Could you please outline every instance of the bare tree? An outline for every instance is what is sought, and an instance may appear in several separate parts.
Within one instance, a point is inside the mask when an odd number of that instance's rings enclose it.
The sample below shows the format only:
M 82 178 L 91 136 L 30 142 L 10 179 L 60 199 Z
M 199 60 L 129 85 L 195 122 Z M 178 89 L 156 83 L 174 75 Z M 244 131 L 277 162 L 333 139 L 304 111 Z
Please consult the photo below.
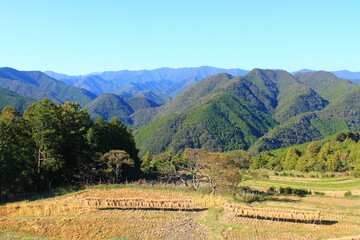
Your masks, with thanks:
M 111 179 L 113 183 L 118 183 L 121 177 L 123 170 L 123 166 L 126 165 L 132 166 L 134 165 L 134 161 L 130 157 L 128 153 L 122 150 L 110 150 L 110 151 L 104 154 L 101 158 L 101 159 L 107 166 L 104 171 L 107 176 Z

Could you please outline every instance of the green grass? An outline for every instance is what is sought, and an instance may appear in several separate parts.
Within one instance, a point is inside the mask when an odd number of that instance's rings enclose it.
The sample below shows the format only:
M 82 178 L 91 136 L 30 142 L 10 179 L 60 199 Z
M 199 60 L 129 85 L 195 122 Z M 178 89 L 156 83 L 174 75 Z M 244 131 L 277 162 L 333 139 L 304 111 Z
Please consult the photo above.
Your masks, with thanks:
M 243 182 L 239 185 L 244 186 L 259 187 L 263 187 L 267 188 L 271 186 L 278 187 L 290 186 L 291 187 L 304 188 L 308 190 L 325 191 L 347 191 L 356 189 L 360 189 L 360 179 L 348 178 L 331 178 L 319 179 L 315 182 L 312 180 L 307 181 L 303 178 L 283 177 L 289 179 L 289 180 L 268 179 L 264 179 L 250 180 Z
M 211 235 L 211 238 L 215 240 L 219 239 L 223 239 L 222 234 L 223 229 L 224 231 L 224 227 L 218 220 L 219 215 L 224 211 L 224 208 L 209 208 L 204 218 L 199 220 L 199 222 L 205 225 L 208 229 Z
M 23 234 L 19 235 L 19 233 L 14 234 L 12 233 L 7 232 L 7 233 L 0 232 L 0 239 L 3 240 L 46 240 L 49 238 L 43 238 L 32 236 L 27 234 Z

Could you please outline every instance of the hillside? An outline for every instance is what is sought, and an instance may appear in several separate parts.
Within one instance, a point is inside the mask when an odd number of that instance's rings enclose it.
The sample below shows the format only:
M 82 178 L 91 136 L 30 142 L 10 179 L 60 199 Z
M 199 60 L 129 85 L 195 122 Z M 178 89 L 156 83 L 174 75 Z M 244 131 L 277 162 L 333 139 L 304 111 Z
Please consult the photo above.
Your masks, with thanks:
M 19 95 L 12 91 L 6 89 L 0 88 L 0 111 L 6 106 L 11 106 L 15 108 L 21 112 L 22 113 L 24 112 L 27 107 L 36 101 L 37 100 L 33 99 Z
M 174 97 L 193 84 L 202 79 L 209 76 L 221 73 L 228 73 L 237 76 L 241 76 L 247 73 L 247 70 L 237 69 L 225 69 L 203 66 L 204 67 L 186 68 L 180 68 L 176 69 L 170 68 L 162 68 L 151 70 L 145 70 L 131 71 L 127 70 L 117 71 L 108 71 L 100 73 L 94 73 L 82 76 L 69 76 L 49 71 L 45 72 L 50 76 L 55 78 L 68 84 L 86 89 L 99 95 L 103 93 L 116 93 L 124 91 L 139 91 L 150 90 L 157 93 L 161 93 L 171 97 Z
M 83 106 L 92 100 L 96 97 L 96 95 L 84 89 L 79 88 L 68 85 L 62 82 L 56 80 L 39 71 L 20 71 L 10 68 L 0 68 L 0 87 L 13 91 L 20 95 L 35 99 L 40 100 L 44 98 L 48 98 L 55 102 L 62 103 L 68 101 L 77 102 Z
M 160 93 L 156 93 L 150 90 L 146 90 L 142 91 L 125 91 L 127 92 L 122 91 L 118 93 L 118 95 L 126 98 L 141 97 L 147 98 L 148 99 L 160 105 L 164 104 L 165 103 L 170 100 L 171 100 L 171 98 L 165 95 Z
M 360 124 L 359 117 L 360 113 L 358 111 L 360 104 L 358 100 L 360 96 L 360 86 L 354 84 L 346 80 L 340 79 L 328 72 L 320 71 L 309 73 L 296 73 L 294 76 L 301 82 L 308 85 L 320 94 L 323 98 L 328 100 L 329 103 L 323 110 L 304 114 L 291 119 L 269 132 L 250 148 L 251 152 L 255 153 L 293 145 L 303 143 L 309 141 L 318 140 L 343 130 L 347 130 L 358 131 Z
M 144 97 L 124 98 L 114 94 L 102 94 L 92 101 L 85 106 L 89 113 L 92 118 L 95 118 L 99 116 L 103 117 L 105 120 L 109 120 L 113 118 L 116 118 L 127 124 L 133 124 L 133 120 L 131 119 L 130 115 L 135 112 L 142 109 L 158 107 L 159 105 Z
M 284 71 L 279 71 L 254 69 L 243 77 L 234 77 L 228 74 L 221 74 L 208 77 L 192 86 L 172 100 L 158 108 L 135 113 L 134 117 L 141 113 L 142 119 L 146 119 L 151 123 L 138 131 L 135 138 L 141 154 L 147 152 L 158 153 L 172 146 L 176 151 L 186 147 L 197 148 L 202 148 L 208 151 L 227 151 L 237 149 L 247 149 L 255 143 L 258 139 L 280 123 L 285 122 L 289 119 L 300 114 L 324 109 L 328 102 L 309 87 L 299 82 L 291 75 Z

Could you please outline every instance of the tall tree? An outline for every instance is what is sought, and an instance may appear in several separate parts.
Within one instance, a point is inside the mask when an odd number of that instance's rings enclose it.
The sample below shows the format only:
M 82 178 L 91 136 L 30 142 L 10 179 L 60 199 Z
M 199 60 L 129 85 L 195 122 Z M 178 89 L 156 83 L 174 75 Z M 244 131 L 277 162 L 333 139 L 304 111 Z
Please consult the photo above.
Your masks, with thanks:
M 26 190 L 34 190 L 33 174 L 34 164 L 34 160 L 33 155 L 34 145 L 27 127 L 26 121 L 22 119 L 19 112 L 12 107 L 5 107 L 0 116 L 0 197 L 7 196 L 25 191 Z
M 60 116 L 59 129 L 59 133 L 62 137 L 61 140 L 60 152 L 64 160 L 64 175 L 69 181 L 73 179 L 77 181 L 84 177 L 83 174 L 85 174 L 85 168 L 89 167 L 86 165 L 92 165 L 89 161 L 90 157 L 90 146 L 86 139 L 86 135 L 91 125 L 91 121 L 89 115 L 85 109 L 79 110 L 80 106 L 78 103 L 67 102 L 64 104 L 59 106 Z

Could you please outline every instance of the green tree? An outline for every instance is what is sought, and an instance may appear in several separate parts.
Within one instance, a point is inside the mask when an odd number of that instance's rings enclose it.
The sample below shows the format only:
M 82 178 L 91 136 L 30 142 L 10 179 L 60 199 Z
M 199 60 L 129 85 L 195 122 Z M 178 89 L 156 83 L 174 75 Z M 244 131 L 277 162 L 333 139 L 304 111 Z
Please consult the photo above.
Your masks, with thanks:
M 89 115 L 85 109 L 79 110 L 80 106 L 78 103 L 67 102 L 64 104 L 59 106 L 60 115 L 59 124 L 59 134 L 62 136 L 59 151 L 64 160 L 64 175 L 68 180 L 78 181 L 87 177 L 89 169 L 87 168 L 92 165 L 89 161 L 90 157 L 90 146 L 86 139 L 86 135 L 92 123 Z
M 360 177 L 360 155 L 358 155 L 358 157 L 355 162 L 354 167 L 354 172 L 356 176 Z
M 151 166 L 150 166 L 152 158 L 152 157 L 150 153 L 151 152 L 147 152 L 142 159 L 141 164 L 141 170 L 146 174 L 150 174 L 151 170 Z
M 297 148 L 291 147 L 287 152 L 284 160 L 282 164 L 283 168 L 287 170 L 294 170 L 296 168 L 297 162 L 301 155 L 300 151 Z
M 326 165 L 328 170 L 331 171 L 335 172 L 341 170 L 342 165 L 341 160 L 341 151 L 339 150 L 337 150 L 334 154 L 329 157 L 327 162 Z
M 27 127 L 26 121 L 21 117 L 19 112 L 12 107 L 5 107 L 0 116 L 0 197 L 7 197 L 28 190 L 34 190 L 35 186 L 33 178 L 33 172 L 35 159 L 33 157 L 34 145 Z
M 37 171 L 44 183 L 50 187 L 53 182 L 61 182 L 63 178 L 62 178 L 60 169 L 64 167 L 64 161 L 63 157 L 60 153 L 61 149 L 62 137 L 60 130 L 61 116 L 60 108 L 48 99 L 44 99 L 30 106 L 25 113 L 25 118 L 29 123 L 32 137 L 36 145 L 36 155 L 38 167 Z

